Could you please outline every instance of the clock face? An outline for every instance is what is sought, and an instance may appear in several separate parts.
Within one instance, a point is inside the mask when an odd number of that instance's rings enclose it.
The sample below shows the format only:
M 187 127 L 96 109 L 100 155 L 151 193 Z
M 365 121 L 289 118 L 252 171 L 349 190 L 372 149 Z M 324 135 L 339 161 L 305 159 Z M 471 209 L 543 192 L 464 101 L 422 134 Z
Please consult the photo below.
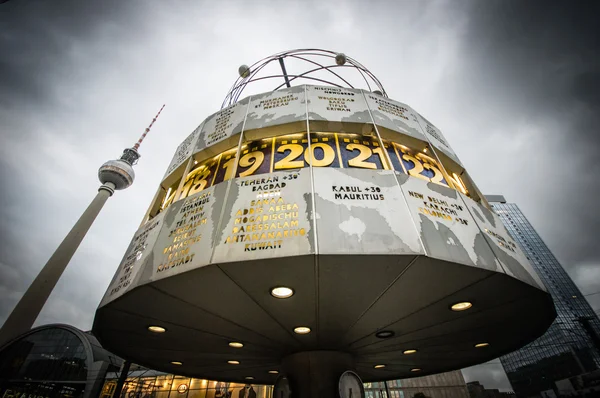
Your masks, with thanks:
M 340 398 L 364 398 L 365 394 L 363 385 L 362 381 L 356 373 L 349 371 L 345 371 L 341 376 L 339 380 L 339 394 Z
M 291 391 L 288 378 L 284 376 L 280 375 L 277 379 L 274 385 L 273 394 L 273 398 L 291 398 Z
M 177 389 L 178 392 L 182 394 L 185 393 L 188 389 L 188 388 L 187 384 L 180 384 Z

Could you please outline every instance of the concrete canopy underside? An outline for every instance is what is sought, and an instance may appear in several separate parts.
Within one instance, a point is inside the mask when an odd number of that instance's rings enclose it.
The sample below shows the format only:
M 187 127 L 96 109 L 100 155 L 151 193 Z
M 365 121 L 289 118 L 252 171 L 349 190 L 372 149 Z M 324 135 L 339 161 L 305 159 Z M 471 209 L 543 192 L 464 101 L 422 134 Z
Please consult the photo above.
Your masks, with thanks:
M 555 313 L 549 294 L 505 274 L 422 256 L 364 255 L 311 255 L 208 265 L 182 274 L 138 286 L 119 298 L 99 308 L 94 323 L 94 332 L 105 347 L 122 357 L 151 368 L 188 376 L 243 383 L 247 377 L 254 377 L 253 383 L 273 384 L 278 375 L 267 372 L 280 369 L 281 360 L 290 354 L 303 351 L 332 350 L 350 353 L 354 358 L 357 372 L 364 381 L 388 380 L 436 373 L 465 367 L 484 362 L 520 348 L 543 333 L 554 319 Z M 275 299 L 269 293 L 271 288 L 280 285 L 293 287 L 295 295 L 287 299 Z M 471 301 L 474 307 L 462 312 L 451 311 L 449 307 L 459 301 Z M 298 326 L 310 326 L 313 332 L 305 335 L 294 334 L 293 329 Z M 375 332 L 389 329 L 396 334 L 388 339 L 376 338 Z M 167 328 L 166 333 L 156 334 L 146 330 L 151 324 Z M 244 348 L 232 348 L 227 344 L 233 341 L 244 343 Z M 475 348 L 475 343 L 490 343 L 486 348 Z M 402 351 L 416 349 L 418 353 L 406 355 Z M 229 360 L 240 361 L 239 365 L 228 365 Z M 385 368 L 373 369 L 377 364 L 385 364 Z M 172 365 L 171 361 L 180 361 L 183 365 Z

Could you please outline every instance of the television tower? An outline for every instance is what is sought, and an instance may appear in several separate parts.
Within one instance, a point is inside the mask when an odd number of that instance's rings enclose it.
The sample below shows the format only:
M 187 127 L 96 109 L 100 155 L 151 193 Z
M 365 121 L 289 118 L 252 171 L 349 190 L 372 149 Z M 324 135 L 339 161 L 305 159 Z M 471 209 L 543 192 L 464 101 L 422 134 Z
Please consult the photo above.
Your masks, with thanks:
M 132 148 L 125 148 L 120 158 L 106 162 L 99 168 L 98 177 L 102 184 L 99 188 L 96 196 L 39 273 L 11 313 L 0 330 L 0 346 L 17 336 L 27 331 L 31 328 L 72 257 L 107 200 L 117 190 L 122 190 L 132 185 L 135 177 L 133 167 L 141 156 L 138 151 L 142 142 L 165 106 L 164 104 L 139 139 Z

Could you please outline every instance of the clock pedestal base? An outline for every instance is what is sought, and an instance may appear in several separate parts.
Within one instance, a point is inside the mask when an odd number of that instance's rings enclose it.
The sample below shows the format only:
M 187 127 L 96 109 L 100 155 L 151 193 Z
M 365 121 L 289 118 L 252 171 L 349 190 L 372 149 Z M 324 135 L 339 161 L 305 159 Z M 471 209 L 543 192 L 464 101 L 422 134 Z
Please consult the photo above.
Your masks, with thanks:
M 282 362 L 282 368 L 283 372 L 289 381 L 291 390 L 294 398 L 339 398 L 339 386 L 340 376 L 346 371 L 354 369 L 354 361 L 352 356 L 346 353 L 334 351 L 311 351 L 296 353 L 284 358 Z M 355 391 L 352 395 L 353 398 L 361 398 L 361 391 Z M 273 398 L 281 398 L 277 396 Z

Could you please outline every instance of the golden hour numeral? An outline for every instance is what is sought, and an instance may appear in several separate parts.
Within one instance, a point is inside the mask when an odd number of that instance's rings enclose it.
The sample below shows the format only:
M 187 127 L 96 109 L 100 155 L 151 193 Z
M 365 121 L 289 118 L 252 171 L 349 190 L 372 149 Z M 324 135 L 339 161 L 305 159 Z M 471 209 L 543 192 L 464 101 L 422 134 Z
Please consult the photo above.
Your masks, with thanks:
M 385 170 L 389 170 L 392 168 L 391 167 L 388 163 L 387 159 L 384 154 L 383 149 L 382 147 L 378 147 L 374 149 L 373 148 L 372 152 L 377 155 L 379 156 L 381 164 L 382 164 Z
M 278 153 L 285 153 L 286 151 L 290 151 L 288 155 L 274 164 L 274 169 L 278 170 L 283 169 L 295 169 L 304 167 L 304 160 L 294 160 L 302 155 L 304 149 L 302 145 L 296 144 L 285 144 L 276 149 Z
M 207 187 L 208 183 L 208 178 L 211 173 L 210 169 L 205 167 L 201 167 L 198 172 L 194 174 L 192 183 L 190 184 L 190 188 L 187 190 L 184 188 L 181 198 L 189 196 L 199 192 L 203 190 Z
M 325 167 L 331 165 L 335 159 L 335 153 L 333 149 L 329 145 L 322 143 L 312 143 L 310 148 L 306 148 L 305 153 L 305 158 L 310 165 L 311 163 L 313 167 Z M 324 154 L 322 159 L 316 159 L 314 154 L 316 148 L 321 148 Z
M 352 167 L 372 169 L 377 169 L 376 164 L 367 161 L 365 160 L 372 156 L 372 150 L 368 147 L 364 145 L 360 144 L 356 144 L 352 143 L 347 145 L 345 149 L 352 151 L 356 149 L 360 151 L 358 155 L 354 158 L 348 160 L 348 165 Z
M 249 153 L 240 158 L 239 166 L 245 168 L 250 167 L 247 171 L 240 172 L 239 176 L 243 177 L 251 175 L 261 166 L 264 160 L 265 156 L 263 152 L 258 151 L 254 151 Z
M 233 175 L 233 167 L 235 164 L 235 158 L 231 158 L 223 164 L 223 168 L 225 169 L 225 177 L 223 177 L 223 181 L 226 181 L 230 179 Z
M 444 176 L 440 170 L 437 167 L 427 163 L 424 163 L 423 167 L 429 170 L 431 170 L 434 174 L 433 178 L 432 176 L 431 178 L 431 182 L 443 185 L 445 185 L 443 182 Z
M 413 163 L 414 167 L 408 170 L 409 175 L 420 178 L 426 181 L 430 181 L 431 180 L 427 177 L 422 175 L 421 173 L 424 169 L 422 163 L 416 158 L 403 151 L 401 152 L 403 152 L 402 159 L 403 159 L 412 163 Z
M 421 154 L 417 154 L 416 157 L 423 162 L 423 166 L 424 168 L 433 172 L 434 176 L 430 178 L 431 182 L 436 183 L 442 185 L 447 185 L 441 182 L 444 178 L 443 174 L 437 166 L 437 162 L 428 156 Z

